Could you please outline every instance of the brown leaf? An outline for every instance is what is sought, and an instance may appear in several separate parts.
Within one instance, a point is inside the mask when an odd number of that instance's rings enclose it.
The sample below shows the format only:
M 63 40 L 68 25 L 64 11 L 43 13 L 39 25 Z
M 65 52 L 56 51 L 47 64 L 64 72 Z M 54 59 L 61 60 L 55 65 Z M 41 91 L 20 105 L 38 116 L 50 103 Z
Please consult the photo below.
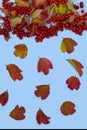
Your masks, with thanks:
M 6 105 L 7 101 L 8 101 L 8 97 L 9 97 L 8 91 L 6 91 L 1 94 L 0 95 L 0 102 L 2 106 Z

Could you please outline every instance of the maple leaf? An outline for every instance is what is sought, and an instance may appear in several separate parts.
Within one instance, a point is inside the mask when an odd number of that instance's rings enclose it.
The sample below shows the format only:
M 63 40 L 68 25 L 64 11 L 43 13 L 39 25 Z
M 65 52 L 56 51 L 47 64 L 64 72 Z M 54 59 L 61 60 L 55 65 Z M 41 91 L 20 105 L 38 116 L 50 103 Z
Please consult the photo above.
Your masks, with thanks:
M 41 97 L 42 100 L 46 99 L 48 96 L 50 92 L 50 88 L 49 85 L 40 85 L 35 87 L 38 89 L 34 92 L 37 97 Z
M 31 6 L 30 5 L 28 1 L 29 0 L 15 0 L 15 4 L 18 6 L 27 7 Z
M 74 59 L 67 59 L 67 60 L 74 68 L 78 73 L 81 77 L 83 73 L 82 69 L 84 68 L 84 67 L 80 62 Z
M 19 107 L 19 105 L 15 105 L 17 106 L 10 112 L 9 116 L 14 119 L 17 120 L 22 120 L 26 117 L 25 116 L 24 114 L 26 110 L 25 109 L 23 106 Z
M 25 58 L 27 56 L 28 50 L 27 46 L 24 44 L 20 44 L 13 47 L 15 48 L 14 55 L 18 57 L 19 56 L 21 58 Z
M 39 59 L 37 68 L 39 73 L 40 72 L 42 71 L 46 76 L 49 72 L 49 69 L 52 69 L 53 67 L 53 66 L 50 60 L 46 58 L 43 57 Z
M 44 123 L 42 124 L 46 124 L 50 123 L 49 119 L 51 118 L 44 114 L 44 113 L 40 108 L 37 112 L 36 117 L 37 123 L 39 124 Z
M 35 7 L 38 8 L 41 6 L 46 7 L 47 4 L 47 0 L 31 0 L 35 3 Z
M 62 53 L 63 52 L 67 51 L 67 53 L 72 53 L 74 50 L 74 46 L 77 46 L 78 45 L 76 41 L 75 41 L 71 38 L 63 38 L 60 49 L 61 49 Z
M 22 80 L 23 78 L 23 76 L 21 74 L 22 70 L 16 65 L 14 64 L 10 64 L 6 66 L 9 73 L 11 77 L 14 81 L 18 79 L 18 80 Z
M 8 97 L 9 97 L 8 91 L 6 91 L 1 94 L 0 95 L 0 102 L 2 106 L 6 105 L 7 101 L 8 101 Z
M 75 89 L 78 90 L 81 84 L 79 79 L 75 76 L 73 76 L 69 77 L 66 81 L 66 84 L 68 84 L 68 88 L 72 89 L 71 90 Z
M 17 16 L 16 17 L 12 17 L 9 21 L 10 21 L 11 28 L 13 29 L 14 28 L 18 25 L 22 23 L 22 18 Z
M 74 114 L 76 111 L 74 107 L 75 107 L 75 104 L 70 101 L 66 101 L 61 105 L 60 109 L 62 114 L 66 116 Z

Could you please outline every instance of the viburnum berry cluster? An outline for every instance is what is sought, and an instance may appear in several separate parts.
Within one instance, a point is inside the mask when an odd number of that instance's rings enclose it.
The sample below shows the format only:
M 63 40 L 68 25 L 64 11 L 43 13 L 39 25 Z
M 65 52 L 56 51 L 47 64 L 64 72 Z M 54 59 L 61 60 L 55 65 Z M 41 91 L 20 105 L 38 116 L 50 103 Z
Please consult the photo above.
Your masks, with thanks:
M 6 41 L 8 41 L 10 37 L 10 33 L 12 32 L 12 34 L 20 38 L 18 39 L 23 39 L 23 37 L 27 37 L 28 38 L 32 36 L 36 36 L 35 37 L 36 42 L 42 42 L 44 38 L 49 38 L 55 36 L 57 36 L 59 31 L 63 31 L 65 29 L 71 30 L 75 33 L 81 35 L 82 35 L 83 31 L 86 30 L 87 30 L 87 12 L 83 11 L 85 10 L 81 8 L 85 7 L 83 2 L 78 3 L 80 4 L 75 4 L 70 0 L 37 0 L 16 0 L 13 2 L 8 1 L 10 0 L 3 0 L 2 2 L 2 6 L 0 9 L 0 11 L 4 13 L 4 16 L 0 15 L 0 20 L 4 20 L 3 21 L 0 26 L 0 35 L 3 35 Z M 80 14 L 78 10 L 78 9 L 81 9 Z

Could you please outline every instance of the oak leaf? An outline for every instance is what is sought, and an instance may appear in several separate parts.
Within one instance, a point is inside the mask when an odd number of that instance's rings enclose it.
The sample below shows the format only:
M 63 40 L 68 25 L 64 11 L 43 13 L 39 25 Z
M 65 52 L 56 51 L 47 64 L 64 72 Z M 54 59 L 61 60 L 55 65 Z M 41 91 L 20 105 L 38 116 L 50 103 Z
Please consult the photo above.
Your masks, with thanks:
M 37 122 L 40 126 L 41 123 L 46 124 L 50 123 L 49 119 L 51 118 L 44 114 L 44 113 L 40 108 L 37 112 L 36 117 Z
M 74 50 L 74 46 L 77 46 L 78 45 L 76 41 L 71 38 L 63 38 L 60 49 L 61 49 L 62 52 L 72 53 Z
M 66 85 L 67 84 L 69 89 L 73 90 L 74 89 L 78 90 L 81 84 L 79 79 L 75 76 L 73 76 L 69 77 L 66 81 Z
M 1 94 L 0 95 L 0 102 L 2 106 L 6 105 L 7 101 L 8 101 L 8 97 L 9 97 L 8 91 L 6 91 Z
M 23 120 L 25 118 L 25 114 L 24 116 L 26 110 L 25 109 L 22 105 L 20 108 L 18 104 L 10 113 L 9 116 L 14 119 L 17 120 Z
M 82 70 L 84 67 L 80 62 L 74 59 L 67 59 L 67 60 L 74 68 L 78 73 L 81 77 L 83 75 L 83 71 Z
M 13 64 L 9 64 L 6 66 L 9 73 L 11 77 L 14 81 L 18 79 L 18 80 L 22 80 L 23 78 L 23 77 L 21 73 L 22 71 L 17 65 Z
M 15 48 L 14 55 L 21 58 L 25 58 L 27 55 L 28 51 L 28 47 L 24 44 L 20 44 L 13 47 Z
M 70 101 L 66 101 L 61 105 L 60 109 L 62 114 L 66 116 L 74 114 L 76 112 L 75 108 L 75 104 Z
M 50 92 L 50 88 L 49 85 L 40 85 L 35 87 L 38 89 L 34 91 L 36 92 L 34 92 L 37 97 L 41 97 L 42 100 L 46 99 L 48 96 Z
M 42 71 L 46 76 L 49 72 L 49 69 L 52 69 L 53 67 L 53 66 L 50 60 L 46 58 L 43 57 L 39 59 L 37 68 L 39 73 L 40 72 Z

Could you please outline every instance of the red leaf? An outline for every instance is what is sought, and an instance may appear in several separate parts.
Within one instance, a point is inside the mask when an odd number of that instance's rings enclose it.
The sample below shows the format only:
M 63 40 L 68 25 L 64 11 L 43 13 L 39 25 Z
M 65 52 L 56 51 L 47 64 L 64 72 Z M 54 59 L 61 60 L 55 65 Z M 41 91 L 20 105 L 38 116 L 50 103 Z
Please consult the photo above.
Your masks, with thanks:
M 77 77 L 73 76 L 72 76 L 66 80 L 66 84 L 68 84 L 68 88 L 72 89 L 71 90 L 75 89 L 78 90 L 80 85 L 81 85 L 79 79 Z
M 43 113 L 44 112 L 40 109 L 39 109 L 36 115 L 36 119 L 38 124 L 42 124 L 40 123 L 46 124 L 50 123 L 49 119 L 51 118 L 49 117 Z
M 0 102 L 3 107 L 5 104 L 6 104 L 8 100 L 8 96 L 9 96 L 7 91 L 6 91 L 1 94 L 0 95 Z
M 7 64 L 7 69 L 11 77 L 14 81 L 18 79 L 18 80 L 22 80 L 23 78 L 23 76 L 21 74 L 22 71 L 17 65 L 13 64 L 9 64 L 8 66 Z
M 34 4 L 35 2 L 35 7 L 38 8 L 41 6 L 45 7 L 47 3 L 47 0 L 33 0 Z
M 75 104 L 70 101 L 66 101 L 61 105 L 60 109 L 63 115 L 67 116 L 70 115 L 75 114 L 73 113 L 77 111 L 74 109 L 75 105 Z
M 41 86 L 36 86 L 37 90 L 36 89 L 35 94 L 37 97 L 41 97 L 42 100 L 46 99 L 48 97 L 50 89 L 49 85 L 39 85 Z
M 49 69 L 52 69 L 53 67 L 52 63 L 51 62 L 51 61 L 46 58 L 40 58 L 38 64 L 38 69 L 37 67 L 39 73 L 40 72 L 42 71 L 46 76 L 49 72 Z
M 21 106 L 20 108 L 18 105 L 10 112 L 10 117 L 16 120 L 23 120 L 25 117 L 24 112 L 25 114 L 25 110 L 26 111 L 24 107 Z

